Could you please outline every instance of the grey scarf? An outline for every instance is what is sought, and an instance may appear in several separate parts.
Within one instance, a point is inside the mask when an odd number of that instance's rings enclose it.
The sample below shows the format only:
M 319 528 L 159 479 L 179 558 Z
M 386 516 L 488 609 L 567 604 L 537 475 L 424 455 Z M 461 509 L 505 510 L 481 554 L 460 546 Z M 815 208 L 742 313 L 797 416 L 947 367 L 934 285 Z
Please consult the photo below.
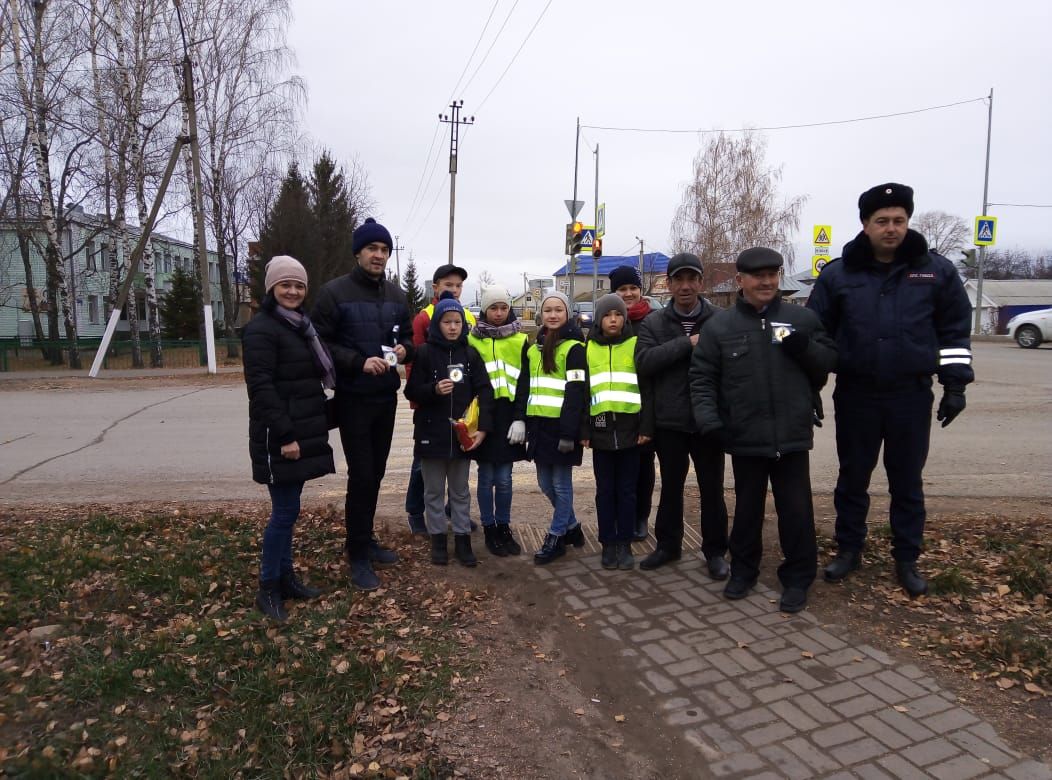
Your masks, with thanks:
M 274 308 L 275 315 L 286 322 L 306 339 L 311 351 L 312 357 L 316 366 L 322 373 L 322 384 L 325 389 L 333 389 L 335 385 L 335 373 L 333 361 L 327 349 L 320 339 L 312 323 L 306 314 L 278 305 Z

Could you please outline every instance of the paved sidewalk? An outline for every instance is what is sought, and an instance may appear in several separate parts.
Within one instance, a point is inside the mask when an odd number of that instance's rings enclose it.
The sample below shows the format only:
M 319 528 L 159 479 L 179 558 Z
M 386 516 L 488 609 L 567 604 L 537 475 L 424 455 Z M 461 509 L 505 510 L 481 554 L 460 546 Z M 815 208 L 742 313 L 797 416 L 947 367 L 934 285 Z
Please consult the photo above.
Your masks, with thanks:
M 570 556 L 549 567 L 530 567 L 537 577 L 553 585 L 568 609 L 586 613 L 607 639 L 623 646 L 621 653 L 640 671 L 639 684 L 653 697 L 655 713 L 697 748 L 710 773 L 719 777 L 778 778 L 1014 778 L 1052 778 L 1051 768 L 1011 750 L 990 725 L 956 703 L 956 698 L 916 666 L 905 664 L 832 626 L 823 626 L 807 611 L 791 617 L 777 612 L 778 594 L 761 585 L 740 602 L 722 598 L 722 584 L 710 581 L 698 556 L 686 554 L 681 562 L 653 572 L 603 571 L 597 555 Z

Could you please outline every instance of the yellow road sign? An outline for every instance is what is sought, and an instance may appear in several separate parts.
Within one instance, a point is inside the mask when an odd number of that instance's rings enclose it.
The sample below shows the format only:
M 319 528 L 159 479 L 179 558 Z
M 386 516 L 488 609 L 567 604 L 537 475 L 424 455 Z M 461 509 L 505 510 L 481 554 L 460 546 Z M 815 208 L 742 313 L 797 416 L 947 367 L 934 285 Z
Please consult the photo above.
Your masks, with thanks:
M 829 255 L 816 255 L 818 254 L 812 256 L 812 276 L 817 277 L 820 273 L 822 269 L 830 260 Z
M 832 229 L 830 225 L 816 225 L 813 226 L 813 234 L 814 238 L 813 243 L 816 245 L 830 245 L 831 243 Z
M 989 216 L 979 216 L 975 218 L 974 238 L 973 243 L 977 246 L 989 246 L 995 244 L 997 223 L 997 218 Z

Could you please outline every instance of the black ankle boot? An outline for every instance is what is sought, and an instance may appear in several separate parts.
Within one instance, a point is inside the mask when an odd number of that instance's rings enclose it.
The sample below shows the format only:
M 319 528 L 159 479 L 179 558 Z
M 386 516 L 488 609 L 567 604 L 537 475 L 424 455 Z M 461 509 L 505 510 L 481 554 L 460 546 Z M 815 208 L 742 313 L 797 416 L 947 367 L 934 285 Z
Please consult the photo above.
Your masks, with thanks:
M 823 573 L 826 581 L 835 582 L 843 580 L 852 572 L 858 569 L 861 564 L 861 553 L 856 551 L 838 551 L 836 555 L 824 569 Z
M 564 536 L 558 536 L 548 533 L 545 537 L 542 547 L 534 555 L 534 560 L 535 564 L 541 565 L 549 563 L 559 557 L 565 555 L 566 549 Z
M 282 574 L 280 581 L 279 589 L 281 598 L 286 600 L 290 599 L 297 600 L 308 600 L 316 598 L 321 595 L 322 591 L 304 584 L 299 578 L 294 570 Z
M 617 565 L 619 546 L 612 543 L 602 543 L 601 562 L 602 569 L 616 569 Z
M 924 595 L 928 592 L 928 586 L 926 580 L 918 571 L 915 562 L 907 561 L 896 561 L 896 574 L 897 580 L 911 598 L 915 598 L 919 596 Z
M 505 546 L 504 540 L 497 526 L 484 526 L 484 530 L 485 544 L 490 553 L 499 557 L 506 557 L 508 552 Z
M 570 544 L 577 548 L 582 548 L 585 544 L 585 539 L 581 525 L 579 524 L 566 532 L 564 539 L 566 544 Z
M 505 550 L 509 555 L 516 556 L 521 554 L 521 547 L 512 534 L 510 525 L 501 524 L 496 526 Z
M 267 617 L 278 622 L 283 622 L 287 620 L 288 616 L 281 598 L 279 580 L 260 581 L 260 586 L 256 596 L 255 602 L 260 611 Z
M 447 534 L 441 533 L 439 534 L 431 534 L 431 561 L 433 565 L 448 565 Z
M 478 561 L 472 550 L 470 534 L 455 534 L 454 539 L 454 558 L 466 567 L 473 567 L 477 566 Z

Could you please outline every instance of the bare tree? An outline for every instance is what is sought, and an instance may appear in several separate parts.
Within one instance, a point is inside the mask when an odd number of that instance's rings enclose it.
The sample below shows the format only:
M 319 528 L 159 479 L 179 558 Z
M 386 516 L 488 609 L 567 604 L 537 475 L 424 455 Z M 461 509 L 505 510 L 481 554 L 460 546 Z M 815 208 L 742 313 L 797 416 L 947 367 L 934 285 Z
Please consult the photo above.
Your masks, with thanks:
M 968 225 L 964 219 L 941 211 L 936 210 L 921 213 L 914 216 L 911 220 L 911 227 L 925 237 L 931 250 L 948 257 L 963 248 L 970 232 Z
M 483 270 L 478 275 L 478 282 L 480 290 L 486 287 L 494 285 L 496 280 L 492 273 L 488 270 Z
M 721 133 L 695 156 L 692 180 L 684 188 L 683 197 L 672 222 L 671 241 L 676 252 L 691 251 L 708 263 L 732 262 L 739 251 L 752 246 L 766 246 L 782 252 L 790 271 L 794 264 L 793 235 L 799 229 L 800 215 L 807 196 L 800 196 L 782 201 L 777 191 L 782 168 L 768 168 L 765 161 L 766 143 L 761 135 L 750 131 L 736 137 Z

